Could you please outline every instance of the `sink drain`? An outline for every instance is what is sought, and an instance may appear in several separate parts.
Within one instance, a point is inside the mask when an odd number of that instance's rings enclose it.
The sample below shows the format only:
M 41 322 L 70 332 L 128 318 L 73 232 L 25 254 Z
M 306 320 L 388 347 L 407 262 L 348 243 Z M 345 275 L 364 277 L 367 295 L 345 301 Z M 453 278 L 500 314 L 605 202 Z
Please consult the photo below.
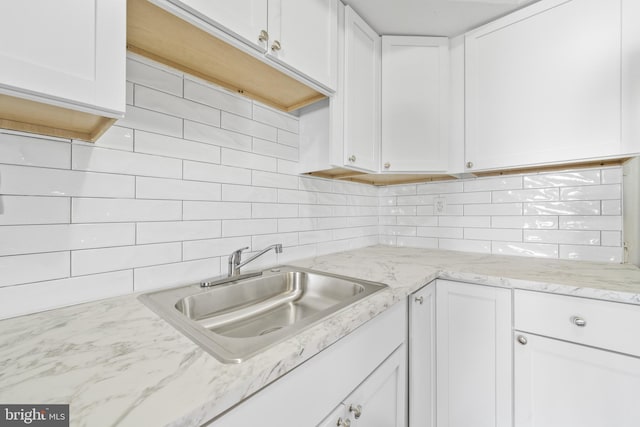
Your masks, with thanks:
M 283 328 L 282 326 L 277 326 L 265 330 L 259 333 L 260 336 L 265 335 L 274 332 Z

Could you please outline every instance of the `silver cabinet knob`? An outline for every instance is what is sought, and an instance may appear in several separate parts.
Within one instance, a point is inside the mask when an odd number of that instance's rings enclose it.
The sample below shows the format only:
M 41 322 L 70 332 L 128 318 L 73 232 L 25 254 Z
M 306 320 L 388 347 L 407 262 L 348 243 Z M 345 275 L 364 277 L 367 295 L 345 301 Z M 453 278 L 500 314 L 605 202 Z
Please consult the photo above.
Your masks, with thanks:
M 341 418 L 339 418 L 336 425 L 338 426 L 345 427 L 349 427 L 351 426 L 351 422 L 348 418 L 344 420 Z
M 353 404 L 349 406 L 349 412 L 353 413 L 355 419 L 359 419 L 362 414 L 362 407 L 363 406 L 359 405 L 354 406 Z
M 281 50 L 281 45 L 279 41 L 275 39 L 271 47 L 271 50 L 275 52 Z
M 575 316 L 571 318 L 572 323 L 577 326 L 580 327 L 585 327 L 587 323 L 585 319 L 581 317 Z
M 517 338 L 517 340 L 520 344 L 525 345 L 529 342 L 528 341 L 526 337 L 522 335 L 518 335 Z
M 473 168 L 474 165 L 473 162 L 470 161 L 466 163 L 466 167 L 469 169 Z
M 390 168 L 390 164 L 389 162 L 385 162 L 387 163 L 383 163 L 385 164 L 383 165 L 385 169 L 389 169 Z
M 269 38 L 268 32 L 264 30 L 261 30 L 261 31 L 258 38 L 259 42 L 267 42 Z
M 356 156 L 354 155 L 352 155 L 348 157 L 348 161 L 353 163 L 354 162 L 356 161 Z
M 415 297 L 415 301 L 422 305 L 424 300 L 422 296 L 418 297 Z

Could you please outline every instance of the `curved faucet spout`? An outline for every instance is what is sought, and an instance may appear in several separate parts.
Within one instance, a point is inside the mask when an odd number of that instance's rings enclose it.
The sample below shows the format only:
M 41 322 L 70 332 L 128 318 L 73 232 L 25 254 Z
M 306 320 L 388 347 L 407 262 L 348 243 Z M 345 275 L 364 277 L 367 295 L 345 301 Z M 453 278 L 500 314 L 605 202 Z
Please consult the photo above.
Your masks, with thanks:
M 267 252 L 274 249 L 277 254 L 282 253 L 282 244 L 276 244 L 269 246 L 246 260 L 241 262 L 241 253 L 243 249 L 238 250 L 233 252 L 229 259 L 229 276 L 236 276 L 240 274 L 240 269 L 244 266 L 253 261 Z

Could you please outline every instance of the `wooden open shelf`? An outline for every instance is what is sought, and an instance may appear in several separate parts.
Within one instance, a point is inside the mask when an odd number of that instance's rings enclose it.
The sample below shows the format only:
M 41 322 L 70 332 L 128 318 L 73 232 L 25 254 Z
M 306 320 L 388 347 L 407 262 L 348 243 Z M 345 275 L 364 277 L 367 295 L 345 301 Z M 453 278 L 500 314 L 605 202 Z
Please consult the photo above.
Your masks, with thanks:
M 326 96 L 272 67 L 264 62 L 246 53 L 145 0 L 127 0 L 127 44 L 128 50 L 187 73 L 211 82 L 281 110 L 291 111 L 315 102 Z

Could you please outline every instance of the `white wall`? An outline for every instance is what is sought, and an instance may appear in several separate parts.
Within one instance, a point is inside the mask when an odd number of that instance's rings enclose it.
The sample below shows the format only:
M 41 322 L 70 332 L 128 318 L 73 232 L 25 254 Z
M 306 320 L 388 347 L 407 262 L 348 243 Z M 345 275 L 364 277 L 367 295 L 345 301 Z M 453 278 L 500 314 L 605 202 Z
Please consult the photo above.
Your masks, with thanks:
M 0 132 L 0 318 L 128 293 L 201 280 L 225 272 L 228 253 L 248 245 L 252 252 L 281 241 L 285 251 L 277 257 L 273 252 L 256 261 L 254 267 L 284 263 L 290 260 L 374 244 L 378 241 L 377 189 L 371 186 L 297 176 L 298 144 L 298 119 L 165 68 L 149 66 L 150 61 L 128 59 L 127 115 L 95 144 Z
M 621 168 L 611 168 L 375 188 L 367 185 L 298 176 L 298 119 L 135 56 L 128 60 L 127 116 L 95 144 L 0 131 L 0 319 L 97 299 L 197 281 L 225 272 L 228 253 L 246 245 L 252 252 L 281 241 L 285 251 L 276 257 L 273 251 L 255 263 L 256 268 L 301 258 L 381 243 L 403 246 L 432 247 L 481 252 L 621 262 Z M 434 198 L 441 197 L 447 203 L 442 215 L 434 215 Z
M 385 187 L 380 190 L 380 216 L 381 242 L 390 245 L 435 248 L 497 254 L 621 263 L 623 259 L 622 238 L 622 166 L 558 172 L 537 173 Z M 437 203 L 444 204 L 442 212 L 437 212 Z

